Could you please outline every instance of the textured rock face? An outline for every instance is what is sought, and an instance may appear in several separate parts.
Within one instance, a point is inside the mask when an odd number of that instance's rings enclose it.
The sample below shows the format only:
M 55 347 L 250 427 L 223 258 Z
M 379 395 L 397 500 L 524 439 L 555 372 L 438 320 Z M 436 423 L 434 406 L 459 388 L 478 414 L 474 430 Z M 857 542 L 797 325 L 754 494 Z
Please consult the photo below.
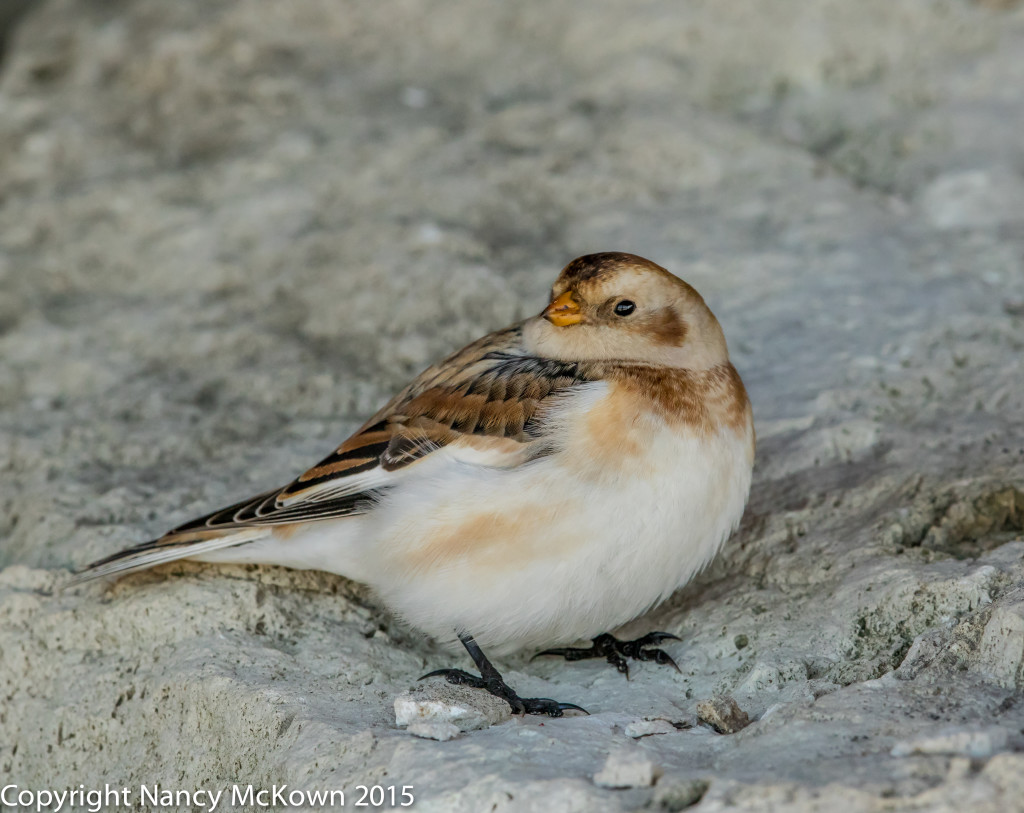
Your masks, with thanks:
M 221 2 L 50 3 L 31 13 L 9 44 L 0 83 L 0 585 L 0 777 L 27 788 L 159 784 L 173 788 L 414 786 L 418 810 L 747 809 L 1011 809 L 1024 799 L 1024 142 L 1024 12 L 1016 3 L 858 2 L 691 3 Z M 706 573 L 625 633 L 664 629 L 684 638 L 669 648 L 683 673 L 638 663 L 628 683 L 605 663 L 505 662 L 506 677 L 523 693 L 582 703 L 592 717 L 512 720 L 475 731 L 437 717 L 415 737 L 395 725 L 395 703 L 423 673 L 454 660 L 383 614 L 361 587 L 325 574 L 181 564 L 73 593 L 53 593 L 72 568 L 219 505 L 284 482 L 323 454 L 419 368 L 456 346 L 539 308 L 558 268 L 575 254 L 629 250 L 661 262 L 698 287 L 719 316 L 754 402 L 760 442 L 753 497 L 742 529 Z M 728 695 L 752 723 L 729 735 L 697 722 L 698 703 Z M 465 717 L 489 719 L 486 703 Z

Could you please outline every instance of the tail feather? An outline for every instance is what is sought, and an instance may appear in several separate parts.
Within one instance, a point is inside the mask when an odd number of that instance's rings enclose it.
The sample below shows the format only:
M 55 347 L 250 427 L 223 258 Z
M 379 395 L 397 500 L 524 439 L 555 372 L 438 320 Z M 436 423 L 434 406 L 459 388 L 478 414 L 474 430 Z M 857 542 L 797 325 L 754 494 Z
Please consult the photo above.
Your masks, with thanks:
M 120 551 L 90 564 L 75 574 L 65 587 L 72 587 L 86 582 L 116 574 L 124 574 L 150 568 L 157 565 L 181 559 L 198 557 L 220 550 L 244 544 L 269 535 L 272 529 L 263 527 L 252 527 L 227 533 L 217 532 L 172 533 L 160 538 Z

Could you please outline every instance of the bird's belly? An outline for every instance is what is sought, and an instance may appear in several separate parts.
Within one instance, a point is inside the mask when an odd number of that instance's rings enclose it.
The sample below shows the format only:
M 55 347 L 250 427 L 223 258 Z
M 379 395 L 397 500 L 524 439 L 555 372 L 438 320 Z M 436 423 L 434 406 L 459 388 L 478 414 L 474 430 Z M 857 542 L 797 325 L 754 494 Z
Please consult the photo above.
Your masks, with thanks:
M 484 470 L 471 466 L 406 488 L 386 507 L 375 545 L 380 557 L 371 582 L 385 601 L 410 623 L 445 641 L 458 630 L 473 634 L 481 645 L 498 653 L 591 637 L 632 619 L 668 595 L 708 563 L 739 520 L 750 487 L 749 439 L 727 429 L 711 437 L 681 434 L 666 429 L 653 437 L 645 452 L 613 467 L 557 454 L 513 470 Z

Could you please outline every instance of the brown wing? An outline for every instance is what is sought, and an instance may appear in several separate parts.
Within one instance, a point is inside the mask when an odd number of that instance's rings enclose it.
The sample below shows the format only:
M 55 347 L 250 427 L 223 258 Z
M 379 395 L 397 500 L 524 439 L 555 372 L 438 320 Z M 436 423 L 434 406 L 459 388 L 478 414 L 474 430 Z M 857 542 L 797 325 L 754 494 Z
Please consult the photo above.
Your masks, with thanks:
M 273 490 L 186 523 L 159 538 L 92 563 L 74 583 L 253 541 L 274 527 L 360 514 L 418 463 L 439 449 L 448 448 L 489 465 L 513 466 L 548 452 L 552 444 L 545 434 L 545 407 L 551 398 L 581 384 L 601 378 L 601 367 L 540 358 L 526 354 L 521 345 L 521 327 L 515 326 L 480 340 L 425 371 L 330 455 L 283 489 Z
M 579 364 L 529 356 L 521 348 L 521 329 L 518 325 L 485 337 L 426 370 L 337 449 L 286 487 L 225 508 L 176 528 L 171 534 L 204 532 L 327 519 L 360 513 L 400 478 L 403 470 L 437 450 L 453 445 L 494 451 L 496 458 L 507 457 L 510 465 L 546 452 L 542 422 L 542 402 L 555 394 L 599 377 L 596 370 Z

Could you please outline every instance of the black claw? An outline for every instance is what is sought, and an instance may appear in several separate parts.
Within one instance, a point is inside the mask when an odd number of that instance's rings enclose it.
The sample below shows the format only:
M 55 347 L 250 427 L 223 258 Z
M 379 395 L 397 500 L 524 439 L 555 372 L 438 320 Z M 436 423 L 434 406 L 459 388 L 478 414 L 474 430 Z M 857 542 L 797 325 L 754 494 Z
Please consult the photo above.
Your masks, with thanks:
M 610 655 L 607 660 L 611 663 L 616 666 L 618 672 L 624 675 L 627 681 L 629 680 L 630 676 L 628 662 L 623 658 L 619 658 L 614 661 Z
M 682 639 L 672 634 L 663 632 L 652 632 L 632 641 L 621 641 L 607 633 L 600 635 L 593 639 L 591 648 L 555 648 L 546 650 L 536 654 L 531 659 L 544 655 L 559 656 L 569 661 L 573 661 L 603 657 L 628 679 L 630 674 L 627 659 L 654 662 L 661 665 L 669 665 L 681 672 L 674 660 L 662 650 L 657 648 L 643 649 L 665 641 Z
M 552 717 L 562 717 L 565 710 L 575 710 L 580 711 L 589 716 L 589 712 L 577 705 L 569 703 L 563 703 L 546 698 L 520 699 L 525 711 L 518 713 L 537 714 L 545 714 Z
M 669 633 L 656 631 L 647 634 L 634 642 L 642 646 L 647 646 L 670 640 L 681 641 L 681 637 Z
M 541 656 L 560 656 L 569 661 L 579 660 L 595 656 L 589 654 L 590 650 L 586 649 L 568 648 L 554 648 L 537 653 L 531 657 L 531 661 Z
M 448 682 L 458 685 L 469 685 L 475 688 L 485 688 L 484 681 L 479 677 L 471 674 L 460 669 L 449 668 L 447 669 L 438 669 L 422 676 L 417 680 L 423 680 L 431 677 L 440 676 L 445 677 Z
M 586 710 L 575 704 L 560 702 L 546 698 L 521 698 L 505 682 L 501 676 L 485 656 L 471 636 L 460 634 L 460 638 L 481 671 L 481 675 L 477 676 L 460 669 L 449 668 L 434 670 L 418 679 L 442 676 L 450 683 L 486 690 L 491 694 L 508 702 L 514 714 L 543 714 L 553 717 L 561 717 L 566 710 L 577 710 L 589 715 Z
M 681 674 L 681 670 L 673 659 L 667 653 L 660 649 L 650 649 L 648 650 L 643 650 L 639 653 L 638 660 L 647 661 L 652 661 L 660 665 L 671 665 L 675 670 Z

